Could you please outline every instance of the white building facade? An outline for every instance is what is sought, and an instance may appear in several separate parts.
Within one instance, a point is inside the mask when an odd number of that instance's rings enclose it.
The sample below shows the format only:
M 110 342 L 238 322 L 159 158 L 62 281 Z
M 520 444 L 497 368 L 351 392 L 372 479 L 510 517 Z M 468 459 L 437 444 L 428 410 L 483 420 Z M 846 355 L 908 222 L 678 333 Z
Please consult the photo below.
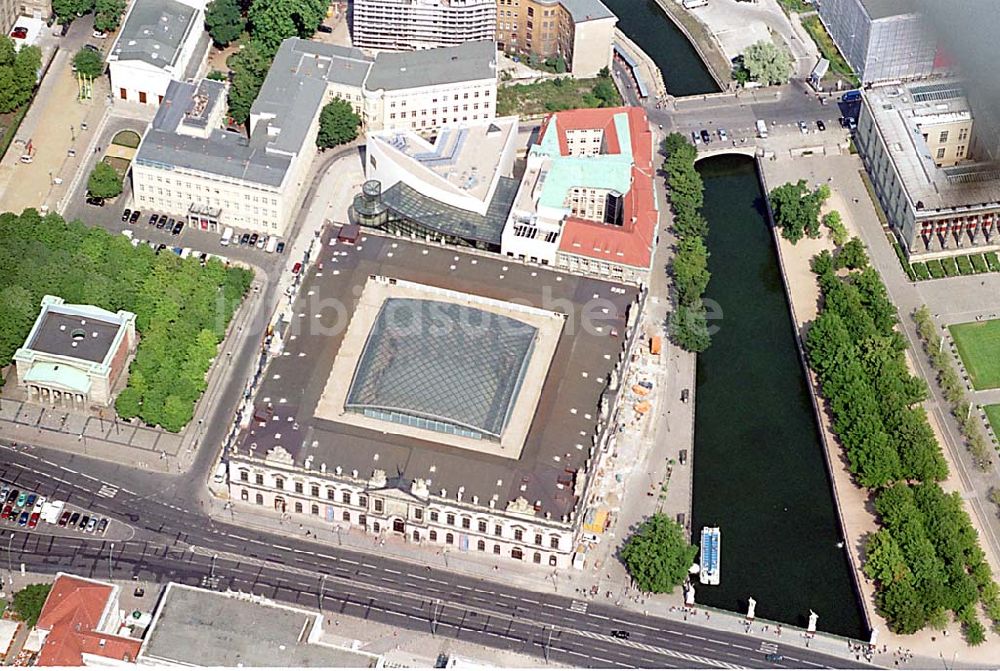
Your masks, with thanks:
M 356 47 L 380 50 L 412 50 L 459 45 L 464 43 L 494 39 L 496 28 L 496 0 L 356 0 L 353 5 L 353 43 Z
M 435 544 L 447 549 L 482 553 L 496 557 L 561 568 L 572 567 L 575 526 L 572 519 L 558 520 L 539 518 L 530 503 L 522 498 L 509 502 L 505 508 L 497 508 L 497 501 L 464 500 L 463 492 L 430 491 L 425 480 L 414 480 L 406 490 L 389 484 L 384 471 L 376 470 L 367 478 L 357 472 L 347 473 L 302 468 L 294 465 L 292 457 L 281 448 L 274 448 L 263 458 L 235 454 L 230 464 L 230 496 L 234 502 L 307 518 L 314 523 L 327 523 L 334 529 L 359 529 L 372 534 L 401 533 L 409 542 Z
M 157 106 L 162 100 L 171 81 L 188 79 L 197 75 L 205 61 L 209 39 L 204 29 L 205 0 L 136 0 L 127 11 L 118 34 L 107 58 L 112 94 L 115 100 Z

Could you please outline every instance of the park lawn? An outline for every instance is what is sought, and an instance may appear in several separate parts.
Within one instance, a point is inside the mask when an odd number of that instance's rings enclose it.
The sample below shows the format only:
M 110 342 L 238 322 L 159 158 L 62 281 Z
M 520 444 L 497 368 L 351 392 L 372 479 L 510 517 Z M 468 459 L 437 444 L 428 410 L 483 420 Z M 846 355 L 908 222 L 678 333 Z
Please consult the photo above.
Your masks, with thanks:
M 124 130 L 117 133 L 112 140 L 112 144 L 123 146 L 129 148 L 138 148 L 141 140 L 139 134 L 134 131 L 128 130 Z
M 801 19 L 801 23 L 813 39 L 824 58 L 830 61 L 830 70 L 850 81 L 853 86 L 857 86 L 859 81 L 850 66 L 843 57 L 817 14 L 812 14 Z
M 950 325 L 949 330 L 958 350 L 960 356 L 975 389 L 987 389 L 1000 387 L 1000 320 L 992 320 L 984 322 L 973 322 Z
M 983 407 L 995 436 L 1000 436 L 1000 404 L 991 404 Z
M 547 79 L 531 84 L 517 84 L 501 86 L 497 94 L 497 116 L 519 115 L 524 116 L 538 115 L 570 109 L 602 107 L 602 100 L 591 91 L 603 79 L 599 78 L 585 79 L 575 79 L 568 77 Z M 622 105 L 620 95 L 614 90 L 616 101 L 608 107 Z

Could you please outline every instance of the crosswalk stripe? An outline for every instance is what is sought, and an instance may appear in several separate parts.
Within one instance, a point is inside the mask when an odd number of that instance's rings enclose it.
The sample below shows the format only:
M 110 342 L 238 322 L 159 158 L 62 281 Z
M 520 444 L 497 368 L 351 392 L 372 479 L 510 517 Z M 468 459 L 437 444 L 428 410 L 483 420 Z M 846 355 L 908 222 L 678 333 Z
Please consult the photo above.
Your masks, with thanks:
M 114 498 L 119 491 L 117 487 L 110 486 L 105 484 L 101 486 L 101 487 L 97 494 L 98 496 L 106 498 Z
M 573 600 L 570 607 L 570 610 L 579 613 L 586 613 L 588 608 L 587 602 L 583 602 L 575 600 Z

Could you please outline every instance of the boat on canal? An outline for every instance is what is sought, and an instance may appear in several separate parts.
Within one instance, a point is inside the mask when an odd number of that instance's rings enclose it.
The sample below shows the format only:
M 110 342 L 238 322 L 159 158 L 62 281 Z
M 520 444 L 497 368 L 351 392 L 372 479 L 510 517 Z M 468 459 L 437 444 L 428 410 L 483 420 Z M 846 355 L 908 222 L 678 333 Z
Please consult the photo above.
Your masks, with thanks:
M 700 553 L 701 564 L 699 574 L 701 584 L 719 585 L 721 566 L 720 561 L 721 537 L 719 527 L 703 527 L 701 532 Z

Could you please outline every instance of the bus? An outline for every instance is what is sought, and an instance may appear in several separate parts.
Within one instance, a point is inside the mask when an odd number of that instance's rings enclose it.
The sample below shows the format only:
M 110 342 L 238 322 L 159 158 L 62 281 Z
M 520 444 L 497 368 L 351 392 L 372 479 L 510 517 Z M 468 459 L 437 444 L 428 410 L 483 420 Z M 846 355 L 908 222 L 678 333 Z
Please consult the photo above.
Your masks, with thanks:
M 762 139 L 766 139 L 768 137 L 768 133 L 765 121 L 763 120 L 756 120 L 756 129 L 758 137 Z

